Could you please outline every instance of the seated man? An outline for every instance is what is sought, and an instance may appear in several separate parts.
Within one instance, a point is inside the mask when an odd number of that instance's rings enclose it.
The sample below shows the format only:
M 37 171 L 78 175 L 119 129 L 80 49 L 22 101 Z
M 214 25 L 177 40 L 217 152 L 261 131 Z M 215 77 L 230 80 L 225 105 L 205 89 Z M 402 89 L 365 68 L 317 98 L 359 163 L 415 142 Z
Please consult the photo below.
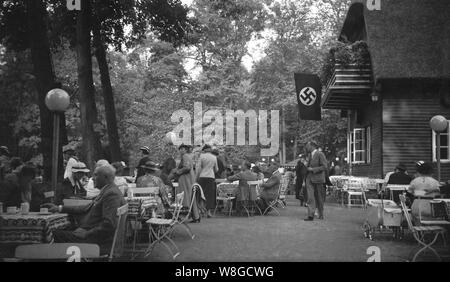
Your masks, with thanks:
M 93 243 L 99 245 L 102 253 L 106 253 L 110 251 L 114 233 L 118 223 L 117 218 L 117 209 L 125 204 L 125 200 L 121 192 L 114 183 L 115 173 L 115 169 L 110 165 L 99 167 L 95 169 L 94 176 L 95 187 L 101 190 L 100 194 L 90 204 L 85 206 L 71 207 L 57 206 L 53 204 L 44 204 L 43 207 L 48 207 L 51 212 L 57 211 L 77 215 L 81 214 L 85 215 L 84 219 L 79 227 L 73 231 L 63 230 L 55 230 L 53 233 L 55 242 Z
M 241 165 L 242 169 L 242 171 L 241 172 L 227 178 L 228 181 L 232 182 L 238 180 L 239 180 L 239 184 L 238 188 L 236 192 L 237 206 L 236 206 L 238 210 L 242 207 L 243 200 L 244 201 L 252 200 L 250 198 L 250 193 L 249 186 L 246 181 L 257 181 L 258 177 L 256 173 L 254 173 L 250 170 L 251 168 L 251 163 L 247 161 L 243 161 Z
M 407 170 L 406 165 L 402 163 L 399 163 L 396 167 L 394 173 L 390 175 L 387 184 L 409 185 L 411 183 L 412 179 L 406 172 Z M 402 191 L 393 191 L 394 201 L 399 204 L 399 195 Z
M 281 174 L 278 169 L 278 165 L 273 164 L 272 169 L 274 170 L 267 182 L 260 185 L 261 190 L 260 192 L 259 199 L 257 202 L 260 208 L 263 212 L 268 206 L 268 202 L 276 199 L 278 195 L 278 192 L 279 186 L 281 182 Z

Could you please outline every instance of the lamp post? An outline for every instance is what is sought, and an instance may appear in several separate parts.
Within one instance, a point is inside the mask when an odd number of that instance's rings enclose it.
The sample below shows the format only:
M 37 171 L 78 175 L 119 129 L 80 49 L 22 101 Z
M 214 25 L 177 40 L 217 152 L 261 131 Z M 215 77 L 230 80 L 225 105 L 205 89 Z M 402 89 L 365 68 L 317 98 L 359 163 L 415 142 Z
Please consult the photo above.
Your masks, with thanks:
M 448 122 L 446 118 L 440 115 L 439 115 L 432 117 L 430 121 L 430 126 L 432 129 L 436 134 L 436 155 L 437 165 L 438 181 L 440 182 L 441 178 L 441 174 L 440 155 L 440 133 L 442 133 L 446 131 L 448 127 Z
M 57 180 L 58 166 L 59 143 L 60 131 L 60 114 L 65 112 L 69 106 L 70 102 L 70 98 L 67 92 L 61 89 L 56 88 L 49 91 L 46 96 L 45 103 L 48 108 L 53 114 L 53 143 L 52 147 L 53 151 L 52 156 L 52 190 L 56 193 Z

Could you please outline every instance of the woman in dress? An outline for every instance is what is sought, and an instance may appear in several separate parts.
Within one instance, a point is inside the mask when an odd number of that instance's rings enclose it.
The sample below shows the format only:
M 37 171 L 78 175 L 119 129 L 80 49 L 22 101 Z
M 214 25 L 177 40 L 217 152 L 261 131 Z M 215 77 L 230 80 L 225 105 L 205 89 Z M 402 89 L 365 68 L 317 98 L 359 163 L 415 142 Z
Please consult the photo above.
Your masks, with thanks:
M 174 174 L 178 177 L 178 193 L 184 192 L 183 207 L 188 208 L 190 207 L 192 196 L 192 187 L 194 183 L 195 177 L 194 169 L 194 165 L 190 151 L 190 146 L 182 144 L 179 147 L 180 156 L 181 160 L 179 165 L 177 169 Z M 200 217 L 197 205 L 195 201 L 192 207 L 192 213 L 193 223 L 197 223 L 200 222 Z
M 216 201 L 216 193 L 215 174 L 218 170 L 217 158 L 211 153 L 212 149 L 210 145 L 205 145 L 202 150 L 203 152 L 200 156 L 197 162 L 196 167 L 196 178 L 198 183 L 202 188 L 206 199 L 207 217 L 212 217 L 211 212 L 215 209 Z
M 416 167 L 417 171 L 415 179 L 411 181 L 410 186 L 408 192 L 413 199 L 411 209 L 414 220 L 418 222 L 420 212 L 422 219 L 427 219 L 431 218 L 431 206 L 429 202 L 433 199 L 440 196 L 440 186 L 439 182 L 432 177 L 433 172 L 433 168 L 431 164 L 421 161 L 416 163 Z
M 160 199 L 157 200 L 158 204 L 157 208 L 156 213 L 162 215 L 166 218 L 170 218 L 171 214 L 167 212 L 170 207 L 170 202 L 168 198 L 167 187 L 158 175 L 159 171 L 158 165 L 151 161 L 147 161 L 141 168 L 145 171 L 145 175 L 138 178 L 136 182 L 136 188 L 155 187 L 159 187 L 159 195 L 158 195 Z

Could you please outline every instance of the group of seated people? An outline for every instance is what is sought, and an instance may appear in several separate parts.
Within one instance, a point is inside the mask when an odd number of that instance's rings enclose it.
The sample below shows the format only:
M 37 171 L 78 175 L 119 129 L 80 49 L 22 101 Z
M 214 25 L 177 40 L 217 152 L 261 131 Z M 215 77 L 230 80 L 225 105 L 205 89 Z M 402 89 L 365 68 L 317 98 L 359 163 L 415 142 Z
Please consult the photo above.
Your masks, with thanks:
M 247 204 L 249 200 L 255 200 L 259 208 L 263 211 L 267 208 L 269 202 L 276 199 L 278 195 L 278 189 L 281 182 L 281 174 L 279 170 L 279 166 L 276 164 L 271 165 L 271 176 L 267 181 L 259 185 L 260 191 L 257 199 L 251 199 L 251 192 L 248 183 L 250 181 L 264 181 L 264 176 L 257 166 L 253 166 L 249 161 L 243 161 L 241 165 L 241 171 L 231 176 L 227 177 L 227 181 L 233 182 L 234 181 L 239 181 L 239 185 L 234 193 L 236 197 L 236 208 L 238 212 L 242 212 L 243 205 Z
M 431 206 L 428 202 L 432 199 L 441 197 L 441 184 L 437 180 L 433 178 L 433 167 L 431 163 L 420 161 L 416 162 L 416 173 L 411 177 L 407 172 L 406 164 L 401 163 L 395 167 L 395 171 L 386 175 L 385 181 L 389 186 L 390 184 L 397 185 L 409 185 L 408 189 L 406 193 L 407 199 L 407 205 L 411 208 L 414 221 L 418 219 L 419 209 L 422 218 L 426 218 L 431 217 Z M 399 201 L 399 195 L 403 191 L 393 191 L 393 200 L 398 203 Z

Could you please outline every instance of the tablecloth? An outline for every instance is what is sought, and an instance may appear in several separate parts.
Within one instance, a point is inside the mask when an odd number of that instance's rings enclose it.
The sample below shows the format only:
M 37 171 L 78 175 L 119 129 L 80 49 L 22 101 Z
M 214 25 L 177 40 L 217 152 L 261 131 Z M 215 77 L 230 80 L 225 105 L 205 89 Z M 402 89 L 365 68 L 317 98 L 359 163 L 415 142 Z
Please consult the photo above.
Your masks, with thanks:
M 0 214 L 0 243 L 50 243 L 53 239 L 53 235 L 52 231 L 56 229 L 64 229 L 71 226 L 68 214 L 59 214 L 61 213 L 45 215 L 37 213 L 30 213 L 26 215 L 18 214 L 13 215 L 7 214 Z

